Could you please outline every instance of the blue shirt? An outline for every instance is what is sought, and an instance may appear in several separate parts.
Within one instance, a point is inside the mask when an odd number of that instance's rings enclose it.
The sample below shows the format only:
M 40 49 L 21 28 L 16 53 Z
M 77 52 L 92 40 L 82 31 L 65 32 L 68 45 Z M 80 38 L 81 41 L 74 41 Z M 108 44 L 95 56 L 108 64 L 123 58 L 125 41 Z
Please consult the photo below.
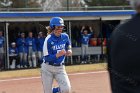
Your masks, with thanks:
M 47 62 L 50 62 L 58 64 L 63 63 L 64 63 L 65 57 L 66 56 L 62 56 L 58 58 L 56 56 L 57 53 L 63 49 L 67 51 L 69 48 L 67 47 L 71 46 L 71 43 L 69 37 L 66 33 L 60 33 L 62 34 L 58 37 L 56 37 L 53 33 L 49 35 L 48 35 L 45 40 L 44 42 L 43 49 L 44 60 Z
M 81 34 L 82 39 L 81 37 L 81 43 L 87 45 L 88 45 L 89 41 L 90 38 L 92 34 L 86 34 L 88 35 Z
M 18 38 L 17 41 L 18 52 L 22 52 L 27 53 L 27 47 L 25 41 L 26 43 L 25 38 Z
M 1 36 L 0 39 L 0 48 L 4 46 L 4 41 L 5 41 L 3 36 Z
M 45 39 L 44 37 L 39 37 L 39 39 L 38 37 L 36 41 L 37 45 L 37 51 L 43 51 L 43 46 Z
M 29 50 L 29 47 L 32 47 L 33 51 L 36 51 L 36 42 L 35 38 L 31 37 L 33 38 L 30 37 L 27 37 L 26 40 L 27 50 Z
M 9 50 L 9 56 L 17 56 L 18 54 L 18 50 L 19 49 L 10 47 Z

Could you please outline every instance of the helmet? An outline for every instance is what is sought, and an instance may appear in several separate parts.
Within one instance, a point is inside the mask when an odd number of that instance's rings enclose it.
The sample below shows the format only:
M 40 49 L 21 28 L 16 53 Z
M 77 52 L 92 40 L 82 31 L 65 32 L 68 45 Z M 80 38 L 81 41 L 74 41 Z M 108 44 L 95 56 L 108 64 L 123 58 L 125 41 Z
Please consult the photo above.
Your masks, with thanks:
M 43 32 L 39 32 L 38 34 L 43 34 Z
M 58 17 L 53 17 L 52 19 L 51 17 L 50 24 L 51 29 L 54 29 L 55 26 L 64 26 L 64 20 L 62 18 Z
M 133 8 L 136 9 L 140 7 L 140 0 L 130 0 L 130 3 Z
M 13 42 L 12 41 L 11 46 L 15 46 L 16 44 L 17 43 Z

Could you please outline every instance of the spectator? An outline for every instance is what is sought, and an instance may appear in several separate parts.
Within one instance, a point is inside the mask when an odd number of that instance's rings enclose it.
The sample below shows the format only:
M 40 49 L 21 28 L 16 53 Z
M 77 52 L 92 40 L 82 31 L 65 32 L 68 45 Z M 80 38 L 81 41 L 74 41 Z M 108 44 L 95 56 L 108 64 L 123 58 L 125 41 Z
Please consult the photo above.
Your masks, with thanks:
M 112 93 L 140 93 L 140 72 L 139 74 L 140 68 L 140 56 L 139 58 L 140 52 L 139 50 L 140 46 L 140 25 L 139 27 L 140 21 L 140 0 L 131 0 L 133 8 L 136 10 L 136 13 L 131 19 L 124 23 L 116 27 L 111 36 L 110 41 L 108 45 L 108 69 L 110 77 L 111 87 Z
M 88 30 L 85 29 L 85 26 L 83 26 L 81 30 L 81 44 L 82 58 L 82 62 L 80 63 L 84 64 L 82 63 L 87 63 L 86 60 L 87 60 L 88 48 L 89 40 L 91 36 L 93 33 L 92 27 L 88 28 L 90 29 L 90 34 L 88 34 Z
M 25 33 L 21 33 L 21 37 L 17 39 L 17 43 L 18 49 L 20 60 L 20 67 L 23 68 L 23 67 L 27 68 L 27 47 L 25 41 L 26 43 L 25 38 Z
M 12 41 L 11 46 L 9 49 L 9 53 L 10 67 L 11 69 L 20 68 L 19 61 L 18 50 L 16 46 L 16 44 L 17 43 L 13 42 Z
M 37 51 L 39 60 L 39 64 L 38 65 L 42 62 L 43 52 L 43 46 L 45 38 L 43 35 L 43 32 L 39 32 L 37 40 Z
M 30 32 L 29 31 L 28 36 L 26 39 L 26 42 L 28 54 L 28 57 L 29 67 L 36 67 L 37 66 L 36 59 L 36 41 L 34 37 L 33 39 L 33 34 L 34 33 Z
M 3 36 L 3 31 L 0 31 L 0 69 L 3 69 L 4 67 L 4 44 L 5 40 Z

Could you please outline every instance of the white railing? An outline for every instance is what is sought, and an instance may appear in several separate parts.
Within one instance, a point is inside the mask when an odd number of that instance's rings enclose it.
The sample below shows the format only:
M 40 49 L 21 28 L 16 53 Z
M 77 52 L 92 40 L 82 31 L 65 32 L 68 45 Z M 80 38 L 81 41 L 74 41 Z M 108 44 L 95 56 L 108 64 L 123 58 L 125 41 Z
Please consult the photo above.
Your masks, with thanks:
M 84 11 L 82 10 L 86 11 L 101 10 L 132 10 L 131 6 L 94 6 L 90 7 L 63 7 L 56 10 L 54 11 Z M 43 11 L 43 8 L 0 8 L 0 11 Z M 48 9 L 47 11 L 49 11 Z

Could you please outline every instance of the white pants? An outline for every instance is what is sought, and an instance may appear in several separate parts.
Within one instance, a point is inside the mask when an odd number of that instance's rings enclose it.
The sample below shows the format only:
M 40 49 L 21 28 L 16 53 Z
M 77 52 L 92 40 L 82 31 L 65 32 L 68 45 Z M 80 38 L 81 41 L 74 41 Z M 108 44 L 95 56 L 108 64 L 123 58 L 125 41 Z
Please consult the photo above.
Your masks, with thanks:
M 25 66 L 26 65 L 27 67 L 27 53 L 26 53 L 20 52 L 22 53 L 19 53 L 20 60 L 20 64 L 21 66 Z
M 42 60 L 43 54 L 43 52 L 42 51 L 38 51 L 38 61 L 39 63 L 37 64 L 40 64 Z
M 71 93 L 71 87 L 69 79 L 67 74 L 65 70 L 65 66 L 64 65 L 60 66 L 53 66 L 49 65 L 46 63 L 42 63 L 41 68 L 41 77 L 43 85 L 44 91 L 44 93 L 52 93 L 52 89 L 53 79 L 55 79 L 57 81 L 60 88 L 61 93 Z
M 32 47 L 29 47 L 28 58 L 30 68 L 31 67 L 36 67 L 37 66 L 36 59 L 36 52 L 33 51 Z
M 84 44 L 81 45 L 82 56 L 82 60 L 85 61 L 88 53 L 88 45 Z

